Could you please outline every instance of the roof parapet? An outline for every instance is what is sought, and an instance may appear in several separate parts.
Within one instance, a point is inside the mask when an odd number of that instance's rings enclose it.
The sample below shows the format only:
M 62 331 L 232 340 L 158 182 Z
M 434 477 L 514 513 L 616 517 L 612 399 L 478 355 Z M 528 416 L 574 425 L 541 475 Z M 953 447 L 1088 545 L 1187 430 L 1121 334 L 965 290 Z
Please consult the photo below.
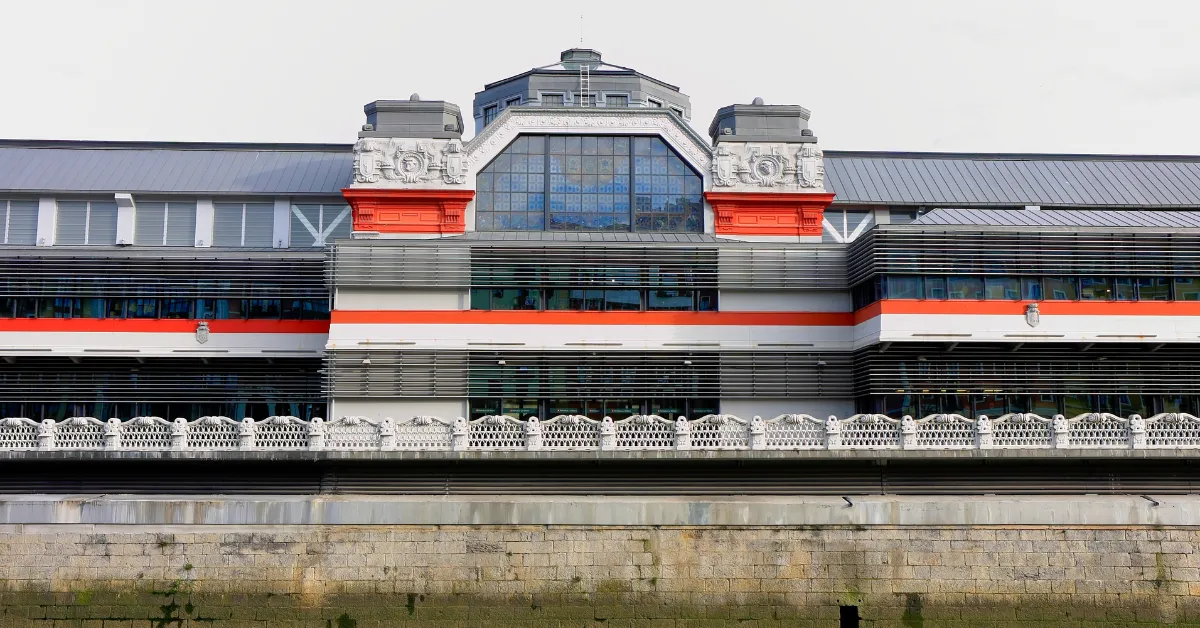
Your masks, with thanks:
M 751 104 L 735 104 L 724 107 L 718 110 L 708 130 L 714 145 L 720 142 L 781 142 L 814 143 L 818 140 L 807 126 L 811 111 L 797 105 L 765 105 L 762 98 L 755 98 Z
M 381 100 L 368 103 L 364 108 L 367 119 L 358 137 L 460 139 L 464 128 L 459 106 L 443 101 L 423 101 L 415 92 L 408 101 L 390 100 Z

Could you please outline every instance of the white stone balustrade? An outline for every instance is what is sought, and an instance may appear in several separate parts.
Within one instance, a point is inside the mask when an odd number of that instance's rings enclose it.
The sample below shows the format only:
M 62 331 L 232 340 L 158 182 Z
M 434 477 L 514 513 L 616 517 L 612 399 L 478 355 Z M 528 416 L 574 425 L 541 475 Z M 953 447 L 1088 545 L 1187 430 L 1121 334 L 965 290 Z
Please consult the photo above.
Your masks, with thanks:
M 1059 414 L 1051 418 L 1020 413 L 974 419 L 954 414 L 894 418 L 878 414 L 858 414 L 847 418 L 829 417 L 825 421 L 806 414 L 788 414 L 769 419 L 713 414 L 694 420 L 647 415 L 598 420 L 576 415 L 555 416 L 547 420 L 496 415 L 473 420 L 418 416 L 402 420 L 346 417 L 331 421 L 282 416 L 237 421 L 227 417 L 202 417 L 193 421 L 147 417 L 102 421 L 89 417 L 73 417 L 60 422 L 12 418 L 0 419 L 0 451 L 44 450 L 151 451 L 285 451 L 290 450 L 373 451 L 553 451 L 754 450 L 961 450 L 984 449 L 1200 449 L 1200 417 L 1184 413 L 1161 413 L 1145 419 L 1135 414 L 1126 418 L 1106 413 L 1087 413 L 1069 419 Z

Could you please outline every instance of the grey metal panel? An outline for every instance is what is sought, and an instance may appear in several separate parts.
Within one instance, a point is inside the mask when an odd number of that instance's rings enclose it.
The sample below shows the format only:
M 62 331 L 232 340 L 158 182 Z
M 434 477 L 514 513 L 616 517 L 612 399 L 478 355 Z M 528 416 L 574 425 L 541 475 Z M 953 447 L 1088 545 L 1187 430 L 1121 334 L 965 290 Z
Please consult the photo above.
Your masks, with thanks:
M 338 195 L 352 181 L 352 156 L 350 147 L 300 150 L 266 147 L 213 148 L 165 147 L 129 145 L 99 148 L 87 143 L 75 147 L 65 143 L 57 146 L 0 145 L 0 189 L 33 192 L 102 192 Z
M 6 243 L 12 245 L 35 245 L 38 216 L 38 202 L 31 200 L 13 200 L 9 202 L 7 221 L 8 219 L 8 235 Z
M 1160 207 L 1200 208 L 1200 157 L 944 154 L 896 153 L 867 153 L 826 151 L 826 186 L 837 195 L 838 204 L 864 204 L 990 206 Z

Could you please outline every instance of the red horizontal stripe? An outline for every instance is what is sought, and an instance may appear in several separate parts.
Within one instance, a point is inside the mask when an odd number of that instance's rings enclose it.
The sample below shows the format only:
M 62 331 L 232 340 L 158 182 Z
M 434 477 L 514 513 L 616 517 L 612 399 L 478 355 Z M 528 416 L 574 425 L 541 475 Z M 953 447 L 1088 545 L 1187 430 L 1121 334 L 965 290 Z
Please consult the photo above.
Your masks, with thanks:
M 66 319 L 46 318 L 0 319 L 0 332 L 59 332 L 144 333 L 192 333 L 196 331 L 198 320 L 158 319 L 94 319 L 78 318 Z M 209 320 L 210 332 L 215 334 L 224 333 L 257 333 L 328 334 L 329 321 L 234 320 Z
M 950 301 L 928 300 L 889 299 L 874 303 L 855 312 L 855 321 L 859 323 L 879 315 L 896 314 L 992 315 L 1024 315 L 1027 305 L 1034 301 Z M 1200 316 L 1200 301 L 1039 301 L 1039 310 L 1042 315 L 1109 316 Z
M 621 312 L 533 311 L 491 311 L 473 310 L 421 311 L 335 310 L 332 314 L 332 324 L 514 324 L 537 325 L 672 325 L 681 326 L 710 325 L 733 326 L 850 326 L 854 324 L 853 314 L 848 312 Z

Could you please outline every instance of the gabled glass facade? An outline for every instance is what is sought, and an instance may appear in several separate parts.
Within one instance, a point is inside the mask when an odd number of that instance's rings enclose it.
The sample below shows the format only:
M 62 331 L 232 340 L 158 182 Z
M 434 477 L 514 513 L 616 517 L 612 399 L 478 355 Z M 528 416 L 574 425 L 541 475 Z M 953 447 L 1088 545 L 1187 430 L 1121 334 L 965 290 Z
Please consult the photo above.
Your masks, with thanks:
M 529 231 L 552 230 L 668 232 L 703 232 L 702 179 L 659 137 L 526 135 L 516 138 L 477 178 L 476 229 L 480 231 Z

